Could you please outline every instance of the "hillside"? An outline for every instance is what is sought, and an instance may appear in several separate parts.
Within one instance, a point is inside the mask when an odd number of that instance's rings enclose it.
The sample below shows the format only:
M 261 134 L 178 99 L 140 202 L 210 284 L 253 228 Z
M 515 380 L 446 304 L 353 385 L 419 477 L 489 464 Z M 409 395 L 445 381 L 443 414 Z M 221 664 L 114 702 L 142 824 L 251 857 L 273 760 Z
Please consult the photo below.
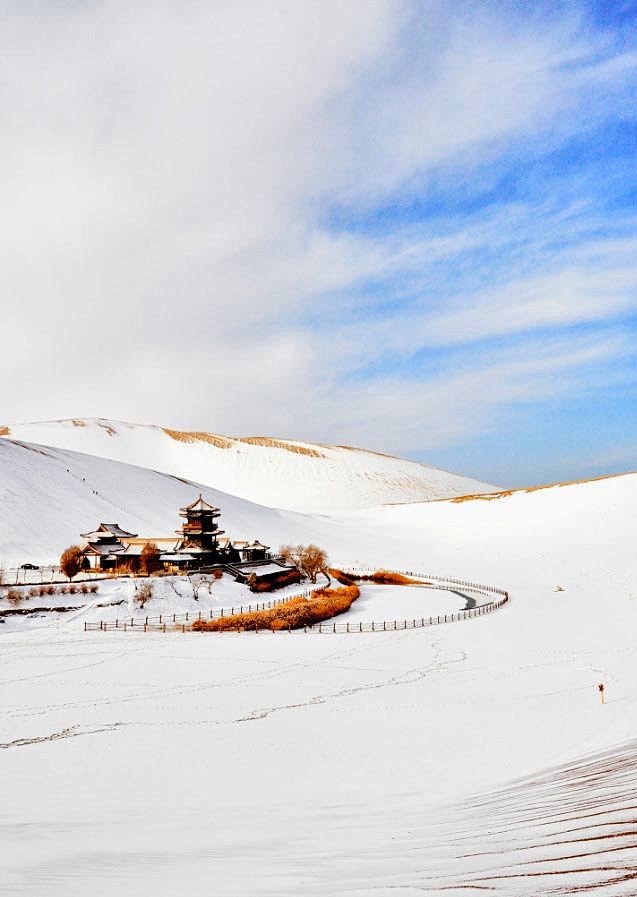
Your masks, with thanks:
M 149 536 L 172 536 L 180 524 L 179 507 L 189 503 L 201 491 L 208 502 L 222 508 L 222 529 L 235 538 L 258 537 L 276 547 L 294 532 L 295 526 L 291 523 L 297 515 L 258 506 L 239 498 L 165 474 L 88 455 L 5 439 L 0 441 L 0 560 L 5 566 L 27 561 L 45 563 L 58 560 L 62 548 L 79 541 L 79 534 L 93 528 L 98 521 L 116 522 L 130 531 Z
M 634 540 L 633 510 L 637 502 L 637 473 L 575 484 L 501 494 L 497 499 L 485 500 L 480 496 L 460 502 L 452 500 L 406 504 L 311 515 L 269 508 L 184 479 L 90 455 L 4 439 L 0 441 L 0 558 L 6 565 L 27 560 L 46 562 L 58 558 L 61 549 L 99 521 L 119 522 L 124 528 L 150 536 L 172 535 L 179 524 L 178 509 L 202 491 L 205 499 L 222 508 L 221 527 L 233 538 L 257 537 L 276 548 L 281 542 L 314 540 L 328 548 L 334 560 L 365 564 L 379 562 L 497 582 L 518 568 L 532 570 L 534 581 L 605 582 L 604 577 L 625 578 L 634 573 L 631 544 Z
M 90 892 L 171 896 L 185 888 L 196 897 L 209 894 L 212 879 L 219 894 L 239 895 L 442 894 L 484 891 L 518 897 L 549 893 L 632 894 L 635 866 L 634 783 L 637 676 L 637 580 L 634 547 L 637 474 L 481 499 L 416 503 L 319 515 L 275 511 L 206 489 L 205 496 L 222 507 L 224 528 L 319 542 L 343 562 L 393 566 L 481 580 L 510 589 L 511 603 L 491 616 L 414 631 L 342 635 L 284 634 L 83 633 L 81 619 L 64 618 L 28 632 L 0 631 L 0 747 L 5 771 L 2 893 L 47 897 Z M 191 483 L 96 457 L 8 442 L 0 443 L 1 488 L 0 557 L 16 539 L 34 555 L 103 516 L 146 532 L 173 528 L 176 507 L 193 493 Z M 376 619 L 405 613 L 404 593 L 392 588 L 374 597 Z M 423 590 L 410 596 L 412 615 L 447 612 L 435 595 Z M 606 704 L 602 707 L 596 686 L 606 685 Z M 149 878 L 149 862 L 162 873 Z
M 97 419 L 86 419 L 19 424 L 0 428 L 0 434 L 18 440 L 80 452 L 137 465 L 192 480 L 260 504 L 305 512 L 369 507 L 385 503 L 421 501 L 492 491 L 495 487 L 427 465 L 356 448 L 256 437 L 235 438 L 206 433 L 187 433 L 160 427 Z

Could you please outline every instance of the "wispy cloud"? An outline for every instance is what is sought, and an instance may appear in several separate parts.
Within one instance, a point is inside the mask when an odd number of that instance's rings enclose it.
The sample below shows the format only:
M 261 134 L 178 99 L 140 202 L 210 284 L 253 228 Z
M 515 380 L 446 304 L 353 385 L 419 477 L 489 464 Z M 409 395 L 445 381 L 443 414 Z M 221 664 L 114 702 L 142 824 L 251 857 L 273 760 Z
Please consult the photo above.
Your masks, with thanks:
M 618 129 L 634 126 L 637 52 L 628 28 L 598 30 L 584 3 L 531 9 L 444 2 L 208 3 L 41 5 L 7 4 L 0 37 L 0 78 L 11 86 L 5 101 L 0 165 L 3 323 L 2 417 L 7 420 L 87 414 L 163 422 L 181 427 L 333 439 L 418 454 L 493 430 L 522 408 L 535 420 L 540 406 L 632 377 L 637 270 L 633 215 L 627 197 L 634 188 Z

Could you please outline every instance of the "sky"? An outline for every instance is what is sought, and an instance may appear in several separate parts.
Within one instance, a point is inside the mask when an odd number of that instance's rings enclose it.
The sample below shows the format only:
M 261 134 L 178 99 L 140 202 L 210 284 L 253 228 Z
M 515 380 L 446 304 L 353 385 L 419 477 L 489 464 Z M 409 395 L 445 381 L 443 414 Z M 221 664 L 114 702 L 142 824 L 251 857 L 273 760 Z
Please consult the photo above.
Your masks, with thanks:
M 322 0 L 76 2 L 72 0 L 0 0 L 0 196 L 2 347 L 0 354 L 0 423 L 75 417 L 102 417 L 235 435 L 264 435 L 351 444 L 410 457 L 510 487 L 637 469 L 637 2 Z

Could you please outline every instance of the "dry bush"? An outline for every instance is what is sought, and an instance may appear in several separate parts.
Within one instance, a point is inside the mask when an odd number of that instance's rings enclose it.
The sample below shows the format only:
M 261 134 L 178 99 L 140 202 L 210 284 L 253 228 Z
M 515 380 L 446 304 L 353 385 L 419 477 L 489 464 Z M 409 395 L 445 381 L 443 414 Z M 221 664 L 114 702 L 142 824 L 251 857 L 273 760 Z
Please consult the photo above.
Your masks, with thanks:
M 39 594 L 39 589 L 37 588 L 30 588 L 28 592 L 28 597 L 31 598 L 37 597 Z
M 152 581 L 146 581 L 138 584 L 136 590 L 135 599 L 143 609 L 146 602 L 153 597 L 153 585 Z
M 145 544 L 140 555 L 140 567 L 142 571 L 149 575 L 158 572 L 162 567 L 162 563 L 160 560 L 160 553 L 158 547 L 155 542 L 150 541 Z
M 311 626 L 347 611 L 360 594 L 359 588 L 354 584 L 342 588 L 317 590 L 310 598 L 297 598 L 268 610 L 239 614 L 210 621 L 196 621 L 191 628 L 195 631 L 228 631 L 268 629 L 274 630 L 289 629 L 296 629 L 306 626 Z
M 89 593 L 89 586 L 84 583 L 80 586 L 79 590 L 81 594 L 86 595 Z
M 90 592 L 90 593 L 94 594 L 98 592 L 98 585 L 97 583 L 93 583 L 88 587 Z
M 329 568 L 329 574 L 340 583 L 343 585 L 350 585 L 357 581 L 357 577 L 351 574 L 346 573 L 336 568 Z
M 72 545 L 64 550 L 60 558 L 60 566 L 63 573 L 68 577 L 69 581 L 80 572 L 83 560 L 82 549 L 76 545 Z
M 53 585 L 48 585 L 47 587 L 46 585 L 46 590 L 45 594 L 50 595 L 54 595 L 58 592 L 57 591 L 56 587 Z
M 6 596 L 7 600 L 12 604 L 16 605 L 21 603 L 24 597 L 23 593 L 18 589 L 8 589 Z
M 67 592 L 70 594 L 76 594 L 79 590 L 78 586 L 74 584 L 72 584 L 67 587 Z
M 357 582 L 370 582 L 375 584 L 388 585 L 420 585 L 421 581 L 393 572 L 384 570 L 380 570 L 370 574 L 359 574 L 349 573 L 336 569 L 330 569 L 331 575 L 341 583 L 346 584 Z
M 249 578 L 248 583 L 251 592 L 256 593 L 265 593 L 277 590 L 291 584 L 297 584 L 301 582 L 303 577 L 299 570 L 295 570 L 284 571 L 274 579 L 259 581 L 254 577 Z

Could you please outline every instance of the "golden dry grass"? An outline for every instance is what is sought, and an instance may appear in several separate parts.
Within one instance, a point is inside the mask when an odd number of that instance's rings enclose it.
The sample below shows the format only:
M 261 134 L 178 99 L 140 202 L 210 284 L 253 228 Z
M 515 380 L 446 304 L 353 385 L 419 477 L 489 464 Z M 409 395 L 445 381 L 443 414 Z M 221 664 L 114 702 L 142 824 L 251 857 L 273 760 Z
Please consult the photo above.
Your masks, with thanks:
M 379 570 L 371 574 L 352 574 L 336 569 L 330 569 L 329 573 L 339 582 L 346 585 L 358 582 L 370 582 L 375 584 L 388 585 L 421 585 L 423 581 L 410 578 L 402 574 L 384 570 Z
M 0 436 L 10 436 L 10 428 L 7 426 L 0 426 Z
M 272 629 L 273 630 L 297 629 L 324 621 L 347 611 L 360 594 L 360 589 L 354 584 L 342 588 L 316 590 L 310 598 L 297 598 L 268 610 L 239 614 L 210 621 L 199 620 L 192 624 L 192 631 L 212 632 Z

